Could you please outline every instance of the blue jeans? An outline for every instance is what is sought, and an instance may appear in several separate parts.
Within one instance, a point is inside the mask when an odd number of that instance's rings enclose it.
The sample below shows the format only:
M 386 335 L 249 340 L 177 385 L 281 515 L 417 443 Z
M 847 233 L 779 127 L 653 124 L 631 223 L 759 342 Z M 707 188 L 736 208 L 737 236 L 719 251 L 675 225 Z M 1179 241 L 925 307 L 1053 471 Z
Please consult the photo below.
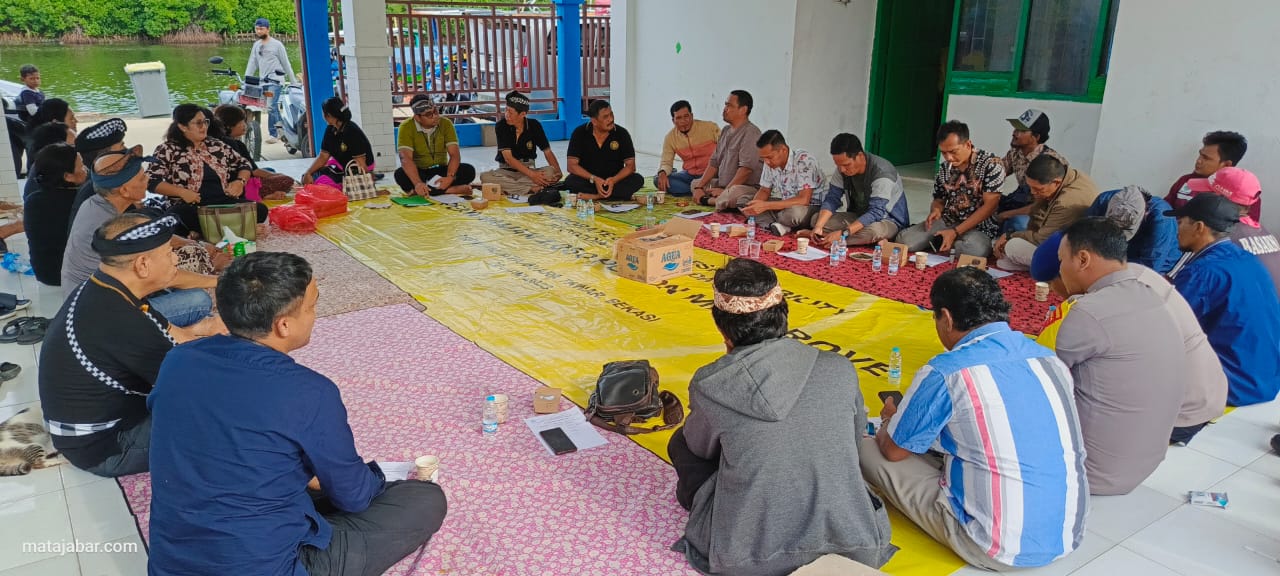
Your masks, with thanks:
M 192 325 L 209 316 L 212 311 L 212 299 L 204 289 L 179 289 L 153 294 L 148 299 L 151 307 L 162 314 L 171 324 L 181 327 L 186 327 Z
M 278 106 L 278 102 L 282 88 L 279 84 L 266 84 L 263 91 L 272 91 L 272 96 L 268 102 L 268 132 L 270 137 L 278 137 L 278 132 L 277 125 L 280 121 L 280 115 Z
M 1013 216 L 1002 223 L 1001 233 L 1026 230 L 1028 226 L 1030 217 L 1029 215 L 1021 215 L 1017 216 Z
M 687 196 L 692 195 L 692 181 L 701 177 L 682 170 L 668 175 L 668 186 L 667 193 L 676 196 Z M 654 181 L 655 187 L 657 182 L 657 177 L 655 174 Z

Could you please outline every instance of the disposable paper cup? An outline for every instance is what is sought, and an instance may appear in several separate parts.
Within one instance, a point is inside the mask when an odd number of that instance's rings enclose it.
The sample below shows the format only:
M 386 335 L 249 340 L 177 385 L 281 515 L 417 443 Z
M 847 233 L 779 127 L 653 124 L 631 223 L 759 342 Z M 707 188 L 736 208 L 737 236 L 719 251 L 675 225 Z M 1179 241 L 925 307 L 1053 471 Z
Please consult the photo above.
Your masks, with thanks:
M 710 231 L 712 238 L 719 238 L 721 230 L 721 225 L 718 223 L 710 223 Z
M 1050 288 L 1048 283 L 1042 282 L 1037 282 L 1035 285 L 1035 300 L 1042 302 L 1047 301 Z
M 915 265 L 918 270 L 925 270 L 927 266 L 927 252 L 915 252 Z
M 507 395 L 503 394 L 494 394 L 495 404 L 499 424 L 504 423 L 508 420 L 509 410 L 509 399 Z
M 415 459 L 415 463 L 418 480 L 425 481 L 430 480 L 431 476 L 440 468 L 440 461 L 438 457 L 433 455 L 424 455 Z
M 666 193 L 663 191 L 658 191 L 656 194 L 656 201 L 659 205 L 665 203 L 665 199 Z
M 809 238 L 797 238 L 796 242 L 797 246 L 797 252 L 800 254 L 806 254 L 808 249 L 809 243 Z

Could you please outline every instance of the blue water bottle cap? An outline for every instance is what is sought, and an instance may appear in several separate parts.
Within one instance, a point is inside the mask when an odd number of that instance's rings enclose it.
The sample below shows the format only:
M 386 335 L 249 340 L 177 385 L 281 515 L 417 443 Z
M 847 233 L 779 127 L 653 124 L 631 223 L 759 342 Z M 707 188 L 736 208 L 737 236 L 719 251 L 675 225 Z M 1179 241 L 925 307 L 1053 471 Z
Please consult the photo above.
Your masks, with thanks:
M 900 348 L 898 347 L 893 347 L 892 350 L 892 352 L 900 352 Z
M 496 398 L 494 395 L 490 395 L 486 397 L 486 401 L 492 402 L 496 402 Z

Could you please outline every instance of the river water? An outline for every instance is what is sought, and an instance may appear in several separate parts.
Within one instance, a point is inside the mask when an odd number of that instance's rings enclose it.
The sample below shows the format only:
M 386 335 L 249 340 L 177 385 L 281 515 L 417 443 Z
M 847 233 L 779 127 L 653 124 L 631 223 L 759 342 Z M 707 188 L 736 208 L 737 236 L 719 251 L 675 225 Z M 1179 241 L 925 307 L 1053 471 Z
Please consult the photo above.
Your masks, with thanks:
M 20 82 L 19 70 L 23 64 L 34 64 L 41 70 L 42 90 L 50 97 L 58 97 L 67 100 L 75 111 L 119 115 L 136 115 L 138 111 L 129 77 L 124 71 L 125 64 L 161 60 L 166 66 L 166 76 L 171 104 L 194 102 L 208 105 L 217 101 L 217 91 L 226 87 L 230 81 L 229 77 L 211 75 L 208 60 L 211 56 L 222 56 L 232 69 L 242 74 L 248 61 L 251 43 L 245 42 L 235 44 L 207 45 L 170 45 L 124 44 L 80 46 L 38 45 L 18 46 L 0 46 L 0 79 Z M 302 71 L 299 46 L 295 43 L 285 43 L 296 74 Z

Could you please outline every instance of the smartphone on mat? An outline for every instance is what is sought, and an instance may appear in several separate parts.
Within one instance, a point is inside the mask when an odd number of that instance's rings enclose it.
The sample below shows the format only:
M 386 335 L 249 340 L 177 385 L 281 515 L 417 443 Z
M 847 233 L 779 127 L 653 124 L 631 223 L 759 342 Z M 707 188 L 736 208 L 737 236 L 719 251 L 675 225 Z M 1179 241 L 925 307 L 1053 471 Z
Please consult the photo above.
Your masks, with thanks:
M 540 435 L 556 455 L 575 452 L 577 448 L 562 428 L 553 428 L 540 432 Z

